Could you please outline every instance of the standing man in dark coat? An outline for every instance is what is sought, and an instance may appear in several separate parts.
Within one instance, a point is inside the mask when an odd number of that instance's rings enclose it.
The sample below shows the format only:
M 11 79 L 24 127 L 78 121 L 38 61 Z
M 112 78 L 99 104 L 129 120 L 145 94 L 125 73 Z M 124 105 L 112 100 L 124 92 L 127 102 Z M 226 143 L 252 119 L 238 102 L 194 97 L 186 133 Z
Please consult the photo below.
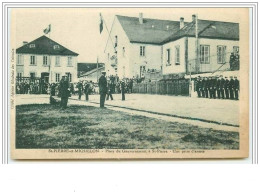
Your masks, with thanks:
M 223 99 L 225 99 L 225 94 L 224 92 L 225 88 L 224 90 L 225 80 L 221 74 L 220 79 L 220 85 L 219 85 L 221 97 Z
M 109 96 L 110 97 L 112 101 L 113 99 L 113 95 L 112 97 L 113 89 L 113 84 L 111 80 L 108 82 L 108 85 L 107 96 L 106 100 L 109 100 Z
M 67 106 L 69 94 L 69 84 L 68 80 L 66 76 L 62 76 L 62 78 L 60 82 L 60 91 L 61 101 L 61 105 L 60 103 L 61 108 L 65 109 Z
M 229 88 L 230 92 L 230 99 L 232 99 L 233 101 L 234 97 L 234 80 L 232 76 L 230 76 Z
M 210 82 L 207 77 L 205 77 L 204 86 L 203 85 L 205 97 L 208 98 L 209 82 L 210 84 Z
M 100 108 L 104 108 L 105 99 L 107 92 L 107 80 L 105 76 L 106 74 L 106 72 L 102 72 L 102 74 L 100 78 L 99 79 L 98 85 L 99 85 L 100 101 Z
M 221 78 L 219 77 L 217 77 L 216 85 L 217 97 L 219 100 L 221 97 L 220 86 L 221 82 Z
M 125 82 L 123 81 L 122 80 L 121 85 L 122 99 L 124 102 L 125 98 L 125 93 L 126 91 L 125 86 Z
M 82 90 L 83 92 L 83 86 L 82 82 L 78 82 L 77 84 L 78 92 L 78 96 L 79 94 L 78 99 L 81 100 Z
M 200 99 L 201 95 L 201 82 L 200 77 L 199 75 L 196 79 L 195 77 L 195 84 L 196 88 L 195 86 L 197 93 L 198 96 Z
M 209 76 L 208 85 L 209 93 L 209 97 L 210 99 L 213 98 L 213 81 L 211 76 Z
M 225 77 L 224 87 L 225 93 L 225 98 L 228 99 L 229 99 L 229 81 L 227 77 Z
M 90 84 L 88 82 L 85 84 L 84 91 L 86 99 L 87 102 L 89 99 L 90 88 Z
M 234 82 L 234 86 L 235 100 L 238 100 L 239 98 L 239 89 L 240 91 L 239 81 L 235 75 L 234 79 L 235 77 Z
M 234 70 L 234 66 L 235 58 L 233 51 L 230 56 L 230 61 L 229 59 L 230 66 L 230 70 Z
M 205 83 L 205 79 L 203 76 L 201 83 L 201 96 L 204 97 L 205 97 L 205 92 L 204 87 Z

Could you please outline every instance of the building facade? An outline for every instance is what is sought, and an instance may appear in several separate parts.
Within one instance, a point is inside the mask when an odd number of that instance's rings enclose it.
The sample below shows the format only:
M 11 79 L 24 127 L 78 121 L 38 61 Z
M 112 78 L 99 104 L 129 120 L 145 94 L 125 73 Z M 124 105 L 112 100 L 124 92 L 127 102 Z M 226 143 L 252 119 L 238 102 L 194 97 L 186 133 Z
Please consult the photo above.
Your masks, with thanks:
M 144 18 L 142 14 L 139 14 L 139 17 L 115 16 L 105 50 L 106 56 L 106 70 L 108 74 L 118 75 L 121 79 L 125 77 L 130 78 L 134 77 L 138 78 L 143 77 L 149 72 L 156 72 L 161 71 L 161 75 L 182 74 L 196 74 L 213 72 L 221 70 L 230 71 L 230 57 L 231 53 L 239 55 L 239 23 L 224 22 L 205 20 L 200 20 L 193 14 L 191 22 L 184 22 L 184 18 L 181 17 L 179 21 L 160 20 Z
M 33 41 L 28 43 L 24 41 L 24 45 L 16 50 L 16 73 L 17 77 L 39 78 L 43 79 L 47 82 L 52 83 L 59 82 L 63 75 L 67 75 L 70 82 L 74 82 L 77 78 L 77 58 L 78 54 L 68 49 L 56 42 L 52 40 L 45 36 L 42 36 L 37 39 Z

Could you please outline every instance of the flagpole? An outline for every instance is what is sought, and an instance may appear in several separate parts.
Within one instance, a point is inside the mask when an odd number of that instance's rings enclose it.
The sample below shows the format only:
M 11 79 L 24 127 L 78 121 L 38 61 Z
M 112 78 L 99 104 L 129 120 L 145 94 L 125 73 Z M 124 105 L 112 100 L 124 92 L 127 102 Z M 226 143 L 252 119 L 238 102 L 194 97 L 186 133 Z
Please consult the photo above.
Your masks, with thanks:
M 97 55 L 97 65 L 96 69 L 97 79 L 97 84 L 98 82 L 98 67 L 99 61 L 98 63 L 99 60 Z
M 52 83 L 52 78 L 51 65 L 51 57 L 49 53 L 49 73 L 50 77 L 49 75 L 50 79 L 50 83 Z M 50 30 L 49 33 L 49 40 L 51 36 L 51 25 L 49 25 Z M 51 42 L 50 39 L 49 42 Z
M 115 46 L 111 37 L 111 35 L 110 31 L 109 31 L 105 21 L 101 14 L 100 12 L 100 14 L 101 20 L 104 21 L 105 26 L 107 31 L 109 35 L 109 37 L 113 46 L 113 47 L 115 51 L 115 54 L 117 52 L 115 48 Z

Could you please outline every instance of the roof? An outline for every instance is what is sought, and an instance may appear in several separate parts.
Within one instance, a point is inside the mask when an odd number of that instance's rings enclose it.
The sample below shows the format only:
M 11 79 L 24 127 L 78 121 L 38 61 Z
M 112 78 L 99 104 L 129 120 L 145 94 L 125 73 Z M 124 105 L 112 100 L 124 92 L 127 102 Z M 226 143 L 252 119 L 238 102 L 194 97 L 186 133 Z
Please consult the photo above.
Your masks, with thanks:
M 185 23 L 184 27 L 180 30 L 180 21 L 162 20 L 157 19 L 153 19 L 143 18 L 143 24 L 139 23 L 139 17 L 132 17 L 116 15 L 121 25 L 129 39 L 131 43 L 141 43 L 162 45 L 162 44 L 173 41 L 186 36 L 191 37 L 195 37 L 195 26 L 194 22 Z M 229 40 L 239 40 L 239 24 L 237 23 L 226 22 L 205 20 L 198 20 L 198 31 L 199 37 L 204 38 L 209 38 Z
M 106 68 L 104 67 L 99 67 L 98 69 L 94 69 L 83 74 L 78 77 L 84 77 L 94 73 L 99 70 L 102 70 Z
M 139 43 L 160 44 L 167 38 L 180 29 L 180 22 L 178 21 L 165 20 L 153 19 L 144 18 L 143 20 L 143 24 L 139 24 L 139 18 L 137 17 L 132 17 L 116 15 L 121 25 L 129 39 L 133 44 L 135 42 Z M 167 28 L 168 25 L 168 30 Z
M 87 72 L 97 68 L 97 63 L 77 63 L 77 71 Z M 104 67 L 104 63 L 100 63 L 99 62 L 98 67 Z
M 43 35 L 43 36 L 40 37 L 16 49 L 16 53 L 29 54 L 39 54 L 44 55 L 42 54 L 49 55 L 64 55 L 68 56 L 69 55 L 74 56 L 78 56 L 78 54 L 66 48 L 58 43 Z M 54 46 L 57 45 L 60 47 L 58 49 L 54 49 Z M 35 44 L 35 47 L 31 48 L 30 46 L 31 44 Z
M 239 25 L 238 23 L 224 22 L 217 21 L 203 20 L 198 20 L 198 34 L 199 38 L 221 39 L 226 40 L 239 40 Z M 161 43 L 165 43 L 173 41 L 183 37 L 195 37 L 195 31 L 196 31 L 194 22 L 191 22 L 187 24 L 186 23 L 185 27 L 173 34 Z

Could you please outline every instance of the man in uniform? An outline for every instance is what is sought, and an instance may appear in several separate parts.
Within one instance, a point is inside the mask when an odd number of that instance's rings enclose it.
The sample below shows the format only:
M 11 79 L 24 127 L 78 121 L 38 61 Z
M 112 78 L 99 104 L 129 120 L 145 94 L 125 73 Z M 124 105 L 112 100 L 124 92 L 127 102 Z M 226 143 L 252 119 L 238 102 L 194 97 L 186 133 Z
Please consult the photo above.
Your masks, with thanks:
M 232 99 L 233 101 L 234 97 L 234 80 L 232 76 L 230 76 L 229 88 L 230 94 L 230 99 Z
M 60 91 L 61 101 L 61 105 L 60 103 L 61 108 L 65 109 L 67 106 L 69 94 L 68 88 L 69 90 L 69 84 L 68 80 L 66 76 L 62 76 L 62 78 L 60 82 Z
M 234 82 L 234 86 L 235 100 L 238 100 L 239 98 L 239 89 L 240 91 L 239 81 L 235 75 L 234 79 L 235 77 Z
M 78 92 L 78 96 L 79 94 L 78 99 L 81 100 L 82 90 L 83 92 L 83 86 L 82 82 L 78 82 L 77 84 Z
M 106 100 L 109 100 L 109 96 L 110 97 L 112 101 L 113 99 L 113 95 L 112 97 L 113 89 L 113 84 L 111 80 L 108 82 L 108 85 L 107 96 Z
M 209 94 L 210 99 L 213 98 L 213 88 L 214 84 L 211 76 L 209 76 L 208 84 Z
M 207 77 L 205 77 L 204 87 L 203 85 L 204 90 L 205 98 L 208 98 L 209 82 L 209 81 Z
M 230 70 L 234 70 L 234 66 L 235 58 L 233 51 L 230 56 L 230 62 L 229 60 L 230 66 Z
M 123 81 L 122 80 L 121 85 L 122 99 L 124 102 L 125 98 L 125 90 L 126 92 L 125 86 L 125 82 Z
M 224 87 L 225 93 L 225 98 L 228 99 L 229 99 L 229 81 L 227 77 L 225 77 Z
M 90 100 L 89 99 L 90 87 L 90 85 L 87 81 L 84 88 L 85 98 L 86 96 L 86 101 Z
M 204 88 L 205 82 L 205 77 L 203 77 L 201 83 L 201 96 L 204 97 L 205 97 L 205 92 Z
M 99 79 L 98 85 L 99 85 L 100 101 L 100 108 L 104 108 L 105 99 L 107 92 L 107 80 L 105 76 L 106 74 L 107 73 L 103 71 L 101 77 Z
M 201 96 L 201 82 L 202 84 L 200 77 L 201 76 L 198 76 L 195 81 L 196 88 L 197 94 L 200 99 Z

